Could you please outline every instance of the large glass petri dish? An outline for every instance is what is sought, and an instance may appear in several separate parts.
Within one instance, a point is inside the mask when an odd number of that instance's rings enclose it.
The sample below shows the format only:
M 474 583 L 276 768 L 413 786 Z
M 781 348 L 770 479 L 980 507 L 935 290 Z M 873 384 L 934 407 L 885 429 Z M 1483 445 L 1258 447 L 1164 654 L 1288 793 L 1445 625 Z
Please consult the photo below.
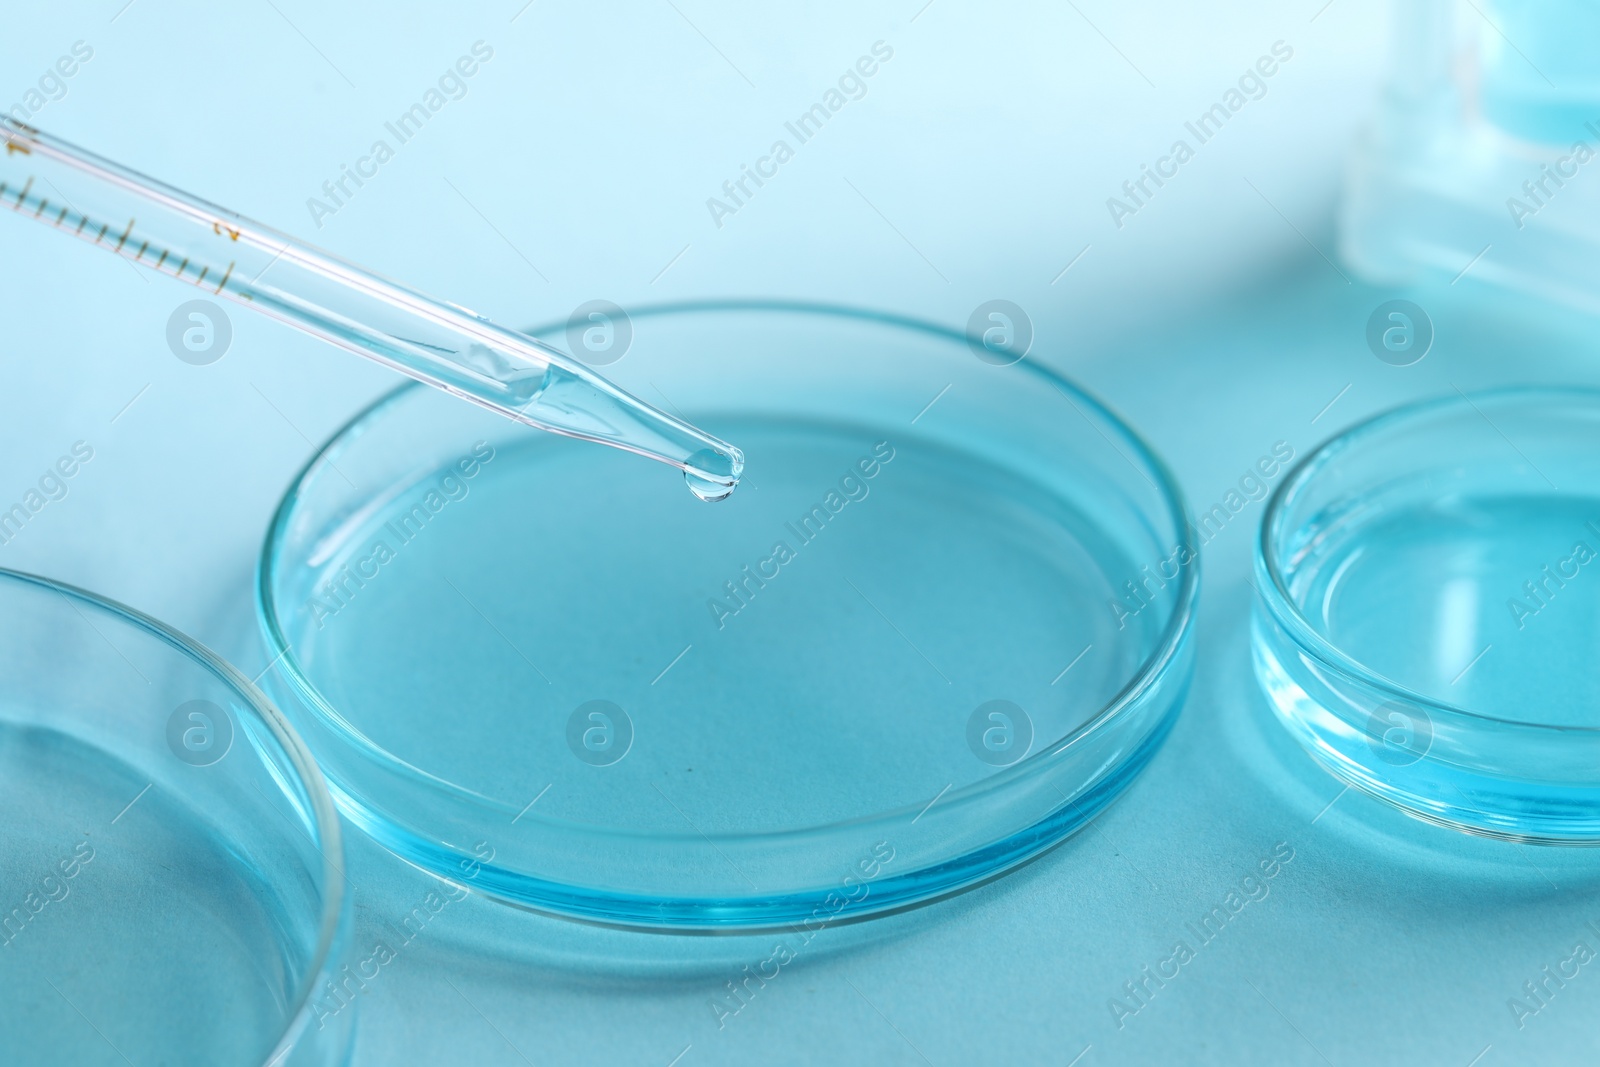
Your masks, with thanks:
M 273 678 L 350 819 L 404 859 L 508 902 L 594 922 L 704 931 L 829 922 L 897 909 L 956 891 L 1029 859 L 1083 825 L 1125 788 L 1164 739 L 1187 686 L 1198 567 L 1177 485 L 1142 440 L 1095 399 L 1025 355 L 1003 312 L 995 333 L 968 335 L 891 316 L 783 303 L 661 306 L 604 318 L 609 377 L 744 449 L 746 482 L 723 503 L 697 501 L 675 471 L 624 453 L 525 429 L 430 389 L 403 387 L 355 418 L 310 461 L 284 498 L 266 537 L 257 584 L 264 636 L 283 669 Z M 566 323 L 545 333 L 565 345 Z
M 1256 561 L 1259 595 L 1253 629 L 1255 671 L 1278 717 L 1317 760 L 1337 777 L 1419 818 L 1468 832 L 1538 844 L 1600 844 L 1600 676 L 1593 668 L 1600 632 L 1600 392 L 1585 389 L 1517 388 L 1448 397 L 1391 411 L 1344 432 L 1304 458 L 1279 485 L 1264 515 Z
M 283 718 L 247 679 L 206 649 L 149 617 L 65 584 L 0 569 L 0 929 L 0 1045 L 5 1063 L 180 1064 L 213 1067 L 328 1067 L 346 1062 L 355 1014 L 352 991 L 339 985 L 349 929 L 337 814 L 315 765 Z

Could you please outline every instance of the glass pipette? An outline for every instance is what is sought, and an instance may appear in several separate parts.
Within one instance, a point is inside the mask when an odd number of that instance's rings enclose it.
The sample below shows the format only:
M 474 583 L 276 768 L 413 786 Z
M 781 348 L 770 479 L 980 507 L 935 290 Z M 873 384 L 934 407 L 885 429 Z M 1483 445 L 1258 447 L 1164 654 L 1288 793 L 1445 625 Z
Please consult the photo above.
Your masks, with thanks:
M 141 267 L 176 278 L 286 322 L 338 346 L 532 427 L 627 450 L 678 467 L 699 498 L 718 501 L 731 493 L 743 470 L 739 449 L 637 399 L 571 357 L 534 338 L 502 327 L 457 305 L 440 302 L 288 236 L 0 115 L 0 206 L 111 251 Z

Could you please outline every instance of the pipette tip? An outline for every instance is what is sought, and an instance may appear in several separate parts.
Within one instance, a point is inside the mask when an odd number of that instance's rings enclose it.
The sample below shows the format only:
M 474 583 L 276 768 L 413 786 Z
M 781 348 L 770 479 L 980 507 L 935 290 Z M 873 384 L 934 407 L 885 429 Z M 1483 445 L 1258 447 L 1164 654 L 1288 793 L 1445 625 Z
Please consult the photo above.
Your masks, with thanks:
M 726 450 L 701 449 L 692 455 L 684 469 L 685 480 L 691 492 L 702 501 L 714 502 L 726 499 L 738 484 L 743 472 L 744 460 L 742 452 L 734 446 L 727 446 Z

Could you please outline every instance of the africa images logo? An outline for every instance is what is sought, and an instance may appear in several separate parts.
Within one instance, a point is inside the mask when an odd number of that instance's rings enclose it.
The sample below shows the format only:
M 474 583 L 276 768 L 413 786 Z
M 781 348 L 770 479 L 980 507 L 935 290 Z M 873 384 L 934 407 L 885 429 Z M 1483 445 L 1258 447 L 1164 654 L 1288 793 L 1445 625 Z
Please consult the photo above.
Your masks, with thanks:
M 1405 767 L 1416 763 L 1426 756 L 1432 745 L 1433 733 L 1431 719 L 1422 708 L 1398 701 L 1389 701 L 1375 709 L 1368 718 L 1366 732 L 1368 745 L 1379 760 L 1394 767 Z

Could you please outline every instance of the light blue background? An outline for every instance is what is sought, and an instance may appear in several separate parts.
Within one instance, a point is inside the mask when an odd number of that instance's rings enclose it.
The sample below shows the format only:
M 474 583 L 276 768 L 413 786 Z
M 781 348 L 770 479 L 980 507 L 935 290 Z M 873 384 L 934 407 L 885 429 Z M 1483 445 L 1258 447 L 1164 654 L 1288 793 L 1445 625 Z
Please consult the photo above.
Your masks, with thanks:
M 0 104 L 8 105 L 78 39 L 96 52 L 35 124 L 514 326 L 558 318 L 592 297 L 628 304 L 717 295 L 808 297 L 890 309 L 960 326 L 978 302 L 1001 296 L 1027 308 L 1037 328 L 1035 354 L 1084 381 L 1148 435 L 1204 510 L 1280 439 L 1301 452 L 1354 419 L 1405 398 L 1521 380 L 1600 382 L 1591 322 L 1461 283 L 1410 295 L 1433 314 L 1433 353 L 1410 369 L 1379 363 L 1362 340 L 1367 313 L 1394 293 L 1351 282 L 1329 261 L 1342 162 L 1376 99 L 1385 53 L 1386 6 L 1371 0 L 1224 3 L 819 3 L 778 11 L 706 0 L 422 5 L 101 0 L 12 10 L 0 46 Z M 1086 833 L 1021 871 L 954 900 L 887 920 L 828 931 L 720 1031 L 707 1002 L 745 965 L 769 956 L 771 939 L 636 936 L 517 913 L 476 899 L 450 906 L 362 997 L 357 1064 L 924 1062 L 1470 1064 L 1593 1062 L 1600 1049 L 1600 963 L 1589 966 L 1519 1031 L 1505 1002 L 1581 939 L 1600 949 L 1600 863 L 1592 855 L 1472 840 L 1413 822 L 1338 788 L 1269 719 L 1247 666 L 1248 548 L 1261 505 L 1252 503 L 1206 550 L 1195 692 L 1166 748 L 1120 803 Z M 168 314 L 193 294 L 19 220 L 1 217 L 0 498 L 9 503 L 77 439 L 97 456 L 0 557 L 136 605 L 221 649 L 251 675 L 264 664 L 251 619 L 249 576 L 270 509 L 312 447 L 395 378 L 273 323 L 235 313 L 233 350 L 210 368 L 179 363 L 163 340 Z M 720 230 L 703 203 L 880 38 L 896 50 L 869 86 Z M 348 206 L 316 230 L 304 204 L 479 38 L 496 56 Z M 1295 57 L 1140 213 L 1117 230 L 1104 202 L 1281 38 Z M 1283 841 L 1294 861 L 1121 1030 L 1107 1002 Z M 352 836 L 359 945 L 383 938 L 427 891 L 430 879 Z

